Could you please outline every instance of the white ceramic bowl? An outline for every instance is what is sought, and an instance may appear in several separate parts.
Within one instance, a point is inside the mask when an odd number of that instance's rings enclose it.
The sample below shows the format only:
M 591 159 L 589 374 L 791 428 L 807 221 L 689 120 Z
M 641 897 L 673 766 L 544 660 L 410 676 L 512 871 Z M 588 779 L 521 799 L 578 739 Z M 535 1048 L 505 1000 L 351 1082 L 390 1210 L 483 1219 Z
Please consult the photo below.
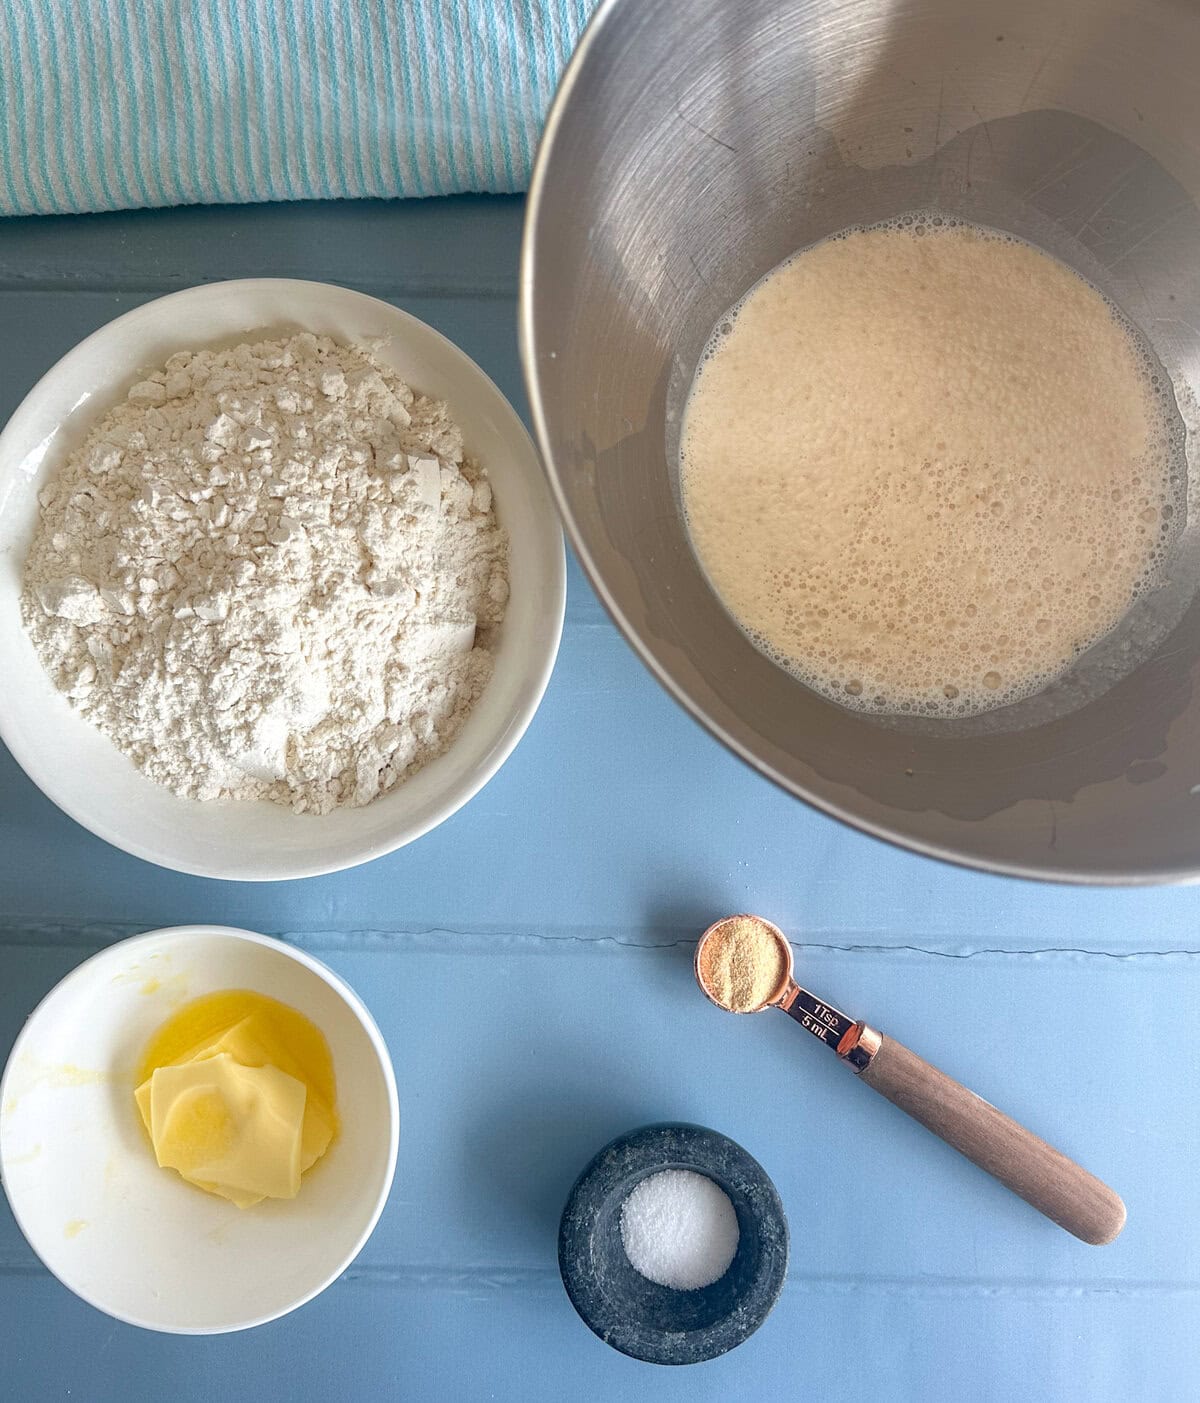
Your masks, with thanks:
M 217 1333 L 247 1328 L 279 1317 L 320 1293 L 352 1262 L 374 1228 L 389 1193 L 397 1155 L 399 1114 L 393 1069 L 380 1030 L 353 991 L 320 962 L 273 939 L 227 927 L 195 926 L 156 931 L 118 943 L 81 964 L 45 997 L 17 1039 L 0 1087 L 0 1173 L 15 1218 L 36 1254 L 61 1282 L 93 1306 L 129 1324 L 176 1333 Z M 245 1212 L 157 1167 L 133 1100 L 135 1066 L 149 1036 L 183 1001 L 225 988 L 245 988 L 268 994 L 297 1008 L 323 1030 L 333 1055 L 341 1133 L 291 1201 L 266 1201 Z
M 520 739 L 544 693 L 559 646 L 565 598 L 565 561 L 559 521 L 532 443 L 511 406 L 474 362 L 432 328 L 382 301 L 333 285 L 279 278 L 202 285 L 152 301 L 101 328 L 58 362 L 32 389 L 0 436 L 0 738 L 32 780 L 62 809 L 104 840 L 148 860 L 179 871 L 226 879 L 273 880 L 316 875 L 368 861 L 412 841 L 454 813 L 498 770 Z M 371 805 L 321 816 L 297 815 L 271 802 L 205 803 L 180 798 L 148 779 L 98 731 L 80 718 L 49 681 L 22 626 L 19 607 L 21 570 L 36 521 L 38 487 L 134 381 L 178 350 L 234 344 L 252 335 L 307 330 L 351 341 L 383 338 L 378 356 L 421 392 L 446 400 L 470 450 L 484 463 L 493 487 L 497 516 L 510 537 L 510 602 L 497 638 L 494 675 L 448 752 Z

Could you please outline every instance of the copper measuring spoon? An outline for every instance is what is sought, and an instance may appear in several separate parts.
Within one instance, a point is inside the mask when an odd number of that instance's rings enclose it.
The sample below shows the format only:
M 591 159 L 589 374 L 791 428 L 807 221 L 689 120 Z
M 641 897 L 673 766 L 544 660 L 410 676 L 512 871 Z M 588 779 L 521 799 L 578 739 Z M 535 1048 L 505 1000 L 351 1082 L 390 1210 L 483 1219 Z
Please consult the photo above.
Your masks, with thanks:
M 1113 1190 L 1066 1156 L 898 1042 L 844 1014 L 797 984 L 793 976 L 793 951 L 782 930 L 759 916 L 727 916 L 706 929 L 696 949 L 695 974 L 701 989 L 711 1001 L 730 1012 L 758 1012 L 769 1007 L 781 1008 L 850 1065 L 863 1081 L 1074 1236 L 1096 1246 L 1110 1242 L 1120 1233 L 1126 1219 L 1125 1204 Z M 706 954 L 731 936 L 736 922 L 752 922 L 775 943 L 781 976 L 772 994 L 750 1007 L 736 1007 L 713 986 L 711 969 L 706 977 Z

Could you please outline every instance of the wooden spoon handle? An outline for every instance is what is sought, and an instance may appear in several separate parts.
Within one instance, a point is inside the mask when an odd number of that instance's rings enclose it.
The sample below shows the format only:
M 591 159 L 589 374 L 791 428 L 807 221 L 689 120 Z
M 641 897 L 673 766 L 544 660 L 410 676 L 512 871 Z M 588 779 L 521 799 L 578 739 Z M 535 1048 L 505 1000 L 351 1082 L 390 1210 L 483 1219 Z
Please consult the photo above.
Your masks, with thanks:
M 1124 1203 L 1114 1191 L 1069 1158 L 893 1039 L 862 1029 L 879 1043 L 859 1074 L 863 1081 L 1074 1236 L 1094 1245 L 1108 1244 L 1120 1233 L 1127 1217 Z

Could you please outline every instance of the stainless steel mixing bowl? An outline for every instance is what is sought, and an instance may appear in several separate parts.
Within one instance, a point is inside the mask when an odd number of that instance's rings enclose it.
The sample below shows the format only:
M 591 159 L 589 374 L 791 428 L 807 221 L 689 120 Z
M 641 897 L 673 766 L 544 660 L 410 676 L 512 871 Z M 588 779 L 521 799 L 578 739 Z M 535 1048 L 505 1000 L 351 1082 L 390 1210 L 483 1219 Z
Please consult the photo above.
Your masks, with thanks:
M 935 0 L 605 0 L 567 72 L 548 122 L 530 194 L 522 270 L 521 333 L 535 429 L 575 548 L 601 598 L 652 671 L 696 717 L 750 763 L 800 797 L 862 829 L 929 854 L 1007 873 L 1098 882 L 1139 882 L 1200 876 L 1200 621 L 1196 491 L 1172 546 L 1166 584 L 1045 694 L 968 722 L 871 718 L 831 705 L 761 655 L 727 615 L 694 558 L 680 513 L 676 464 L 680 412 L 700 353 L 720 315 L 765 273 L 797 248 L 844 227 L 919 208 L 949 211 L 1026 237 L 1073 265 L 1109 294 L 1147 336 L 1173 385 L 1189 455 L 1195 447 L 1200 354 L 1200 8 L 1188 0 L 1010 0 L 990 6 Z

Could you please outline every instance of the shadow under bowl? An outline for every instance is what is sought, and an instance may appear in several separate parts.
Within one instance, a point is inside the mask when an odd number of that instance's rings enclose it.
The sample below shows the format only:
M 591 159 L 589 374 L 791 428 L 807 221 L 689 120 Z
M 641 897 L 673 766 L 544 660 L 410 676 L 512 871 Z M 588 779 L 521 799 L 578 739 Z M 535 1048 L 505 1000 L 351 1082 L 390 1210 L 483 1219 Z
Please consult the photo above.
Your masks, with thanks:
M 786 1217 L 777 1190 L 758 1162 L 736 1143 L 718 1132 L 688 1124 L 655 1124 L 624 1134 L 605 1146 L 586 1167 L 569 1196 L 559 1228 L 559 1266 L 565 1288 L 579 1316 L 599 1338 L 622 1353 L 647 1362 L 678 1365 L 713 1359 L 742 1343 L 762 1325 L 777 1300 L 788 1270 L 789 1238 Z M 736 1212 L 740 1240 L 733 1260 L 725 1274 L 706 1288 L 681 1291 L 652 1282 L 633 1268 L 624 1250 L 620 1223 L 623 1204 L 640 1180 L 667 1169 L 690 1170 L 707 1176 L 727 1194 Z

